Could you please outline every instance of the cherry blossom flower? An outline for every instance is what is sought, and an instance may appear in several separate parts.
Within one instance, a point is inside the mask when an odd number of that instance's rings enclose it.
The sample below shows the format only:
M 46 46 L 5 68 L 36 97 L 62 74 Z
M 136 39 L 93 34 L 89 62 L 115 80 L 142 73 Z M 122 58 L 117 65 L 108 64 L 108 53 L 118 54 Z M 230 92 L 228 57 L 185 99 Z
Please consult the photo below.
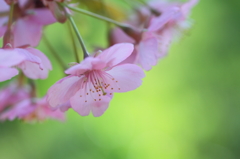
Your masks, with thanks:
M 130 19 L 127 23 L 131 24 L 137 27 L 145 27 L 146 29 L 140 32 L 136 33 L 128 32 L 124 31 L 119 28 L 113 29 L 110 34 L 110 44 L 115 44 L 121 42 L 129 42 L 135 44 L 135 49 L 133 53 L 124 63 L 132 63 L 139 64 L 144 69 L 148 71 L 152 68 L 152 66 L 156 65 L 159 59 L 163 58 L 168 52 L 169 46 L 176 35 L 179 35 L 179 32 L 190 27 L 187 21 L 188 14 L 189 14 L 191 9 L 197 2 L 197 0 L 190 0 L 189 2 L 180 4 L 181 3 L 170 3 L 155 1 L 149 3 L 150 9 L 149 7 L 145 8 L 140 8 L 134 16 L 130 17 Z M 153 15 L 151 13 L 150 7 L 155 11 Z
M 25 2 L 25 0 L 19 0 L 20 5 L 19 6 L 18 10 L 15 11 L 13 16 L 15 21 L 13 25 L 14 42 L 14 46 L 17 47 L 25 45 L 29 45 L 34 47 L 37 46 L 41 38 L 42 34 L 42 30 L 43 26 L 51 24 L 55 22 L 56 22 L 56 20 L 51 13 L 47 8 L 29 8 L 25 9 L 23 6 L 23 2 Z M 0 17 L 0 37 L 2 37 L 7 29 L 6 25 L 8 21 L 8 14 L 5 15 L 7 16 L 4 16 Z M 6 12 L 6 14 L 9 10 L 9 7 L 4 1 L 0 1 L 0 12 Z
M 33 98 L 29 98 L 22 101 L 0 114 L 0 120 L 5 121 L 3 120 L 8 120 L 21 119 L 28 122 L 37 121 L 42 121 L 46 119 L 54 119 L 61 120 L 61 121 L 65 120 L 65 116 L 64 113 L 59 110 L 54 111 L 50 109 L 45 97 L 41 99 Z
M 4 81 L 10 79 L 18 74 L 18 71 L 15 67 L 22 69 L 23 73 L 28 77 L 34 79 L 43 79 L 47 78 L 48 74 L 48 71 L 52 69 L 51 63 L 48 59 L 43 53 L 36 49 L 32 48 L 24 48 L 26 49 L 20 48 L 6 48 L 4 49 L 0 49 L 0 75 L 1 73 L 0 81 Z
M 148 32 L 152 32 L 154 36 L 158 39 L 158 50 L 164 54 L 167 54 L 169 47 L 173 40 L 179 37 L 180 37 L 182 31 L 189 29 L 191 26 L 191 22 L 188 18 L 189 15 L 191 10 L 198 2 L 198 0 L 191 0 L 185 3 L 164 3 L 157 1 L 151 1 L 149 5 L 160 13 L 161 13 L 160 16 L 153 16 L 151 20 L 148 28 Z
M 111 100 L 114 92 L 125 92 L 133 90 L 140 86 L 142 82 L 141 79 L 145 76 L 143 71 L 137 65 L 131 64 L 119 64 L 124 60 L 132 53 L 133 49 L 133 45 L 128 43 L 123 43 L 121 44 L 117 44 L 105 50 L 99 54 L 93 57 L 88 57 L 82 61 L 80 64 L 74 65 L 64 72 L 70 75 L 62 79 L 57 82 L 48 90 L 47 97 L 49 104 L 53 109 L 61 108 L 60 104 L 63 104 L 68 101 L 70 101 L 71 107 L 73 109 L 78 113 L 83 116 L 89 115 L 90 111 L 92 112 L 95 117 L 101 116 L 105 111 L 108 107 L 109 103 Z

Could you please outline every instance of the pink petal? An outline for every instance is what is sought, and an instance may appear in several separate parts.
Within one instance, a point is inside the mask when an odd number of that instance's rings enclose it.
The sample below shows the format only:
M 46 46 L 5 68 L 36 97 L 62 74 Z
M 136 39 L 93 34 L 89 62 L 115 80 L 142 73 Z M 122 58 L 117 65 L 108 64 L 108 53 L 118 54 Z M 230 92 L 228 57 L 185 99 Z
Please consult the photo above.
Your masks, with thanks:
M 49 9 L 36 9 L 32 10 L 33 14 L 32 15 L 28 15 L 29 22 L 30 21 L 31 21 L 38 24 L 39 25 L 43 26 L 44 25 L 48 25 L 53 23 L 57 21 L 56 20 Z
M 200 0 L 189 0 L 189 1 L 183 4 L 181 8 L 183 15 L 185 18 L 187 17 L 191 10 L 199 1 Z
M 41 60 L 42 69 L 40 69 L 38 64 L 32 62 L 26 61 L 23 63 L 22 63 L 20 67 L 23 69 L 24 74 L 30 78 L 35 79 L 45 79 L 49 76 L 48 75 L 49 70 L 52 70 L 52 67 L 50 62 L 46 56 L 43 53 L 36 49 L 32 48 L 26 48 L 27 52 L 28 51 L 37 57 L 39 57 Z
M 111 75 L 111 78 L 108 78 L 108 80 L 109 81 L 105 82 L 110 84 L 109 91 L 116 92 L 125 92 L 133 90 L 140 86 L 142 84 L 142 80 L 141 79 L 146 76 L 145 75 L 143 71 L 139 66 L 132 64 L 124 64 L 113 67 L 111 70 L 105 72 Z
M 121 29 L 117 27 L 113 29 L 110 34 L 110 40 L 112 44 L 122 43 L 126 42 L 127 43 L 135 43 L 135 40 L 130 37 Z
M 150 38 L 145 40 L 144 40 L 140 42 L 138 47 L 137 49 L 138 53 L 137 60 L 136 60 L 143 68 L 143 69 L 147 70 L 147 71 L 151 69 L 151 66 L 153 66 L 157 64 L 158 58 L 157 56 L 158 52 L 158 42 L 156 38 Z
M 150 32 L 156 31 L 160 29 L 167 23 L 171 20 L 175 18 L 175 17 L 179 15 L 180 11 L 181 10 L 177 7 L 173 7 L 169 9 L 161 14 L 161 16 L 157 17 L 152 19 L 149 28 L 148 26 L 148 31 L 152 31 Z
M 105 62 L 108 67 L 110 67 L 114 66 L 118 64 L 124 60 L 128 57 L 130 56 L 133 51 L 134 47 L 133 44 L 127 43 L 119 43 L 121 44 L 116 44 L 105 50 L 100 54 L 96 57 L 98 58 Z
M 82 116 L 86 116 L 89 115 L 91 109 L 92 111 L 92 112 L 95 117 L 100 116 L 103 114 L 108 107 L 111 97 L 107 95 L 103 96 L 98 96 L 98 93 L 92 93 L 86 94 L 86 90 L 90 89 L 94 90 L 92 83 L 88 83 L 88 86 L 85 88 L 80 89 L 70 100 L 71 106 L 74 110 Z
M 0 78 L 0 82 L 8 80 L 17 75 L 18 75 L 18 70 L 14 68 L 6 68 L 8 67 L 5 68 L 1 67 L 0 70 L 0 76 L 1 74 Z
M 174 28 L 167 28 L 169 29 L 165 29 L 161 32 L 160 37 L 158 40 L 159 46 L 158 44 L 159 50 L 158 58 L 162 58 L 163 57 L 168 53 L 169 47 L 173 39 L 173 36 L 175 32 L 174 33 Z
M 105 67 L 106 65 L 107 64 L 103 61 L 99 59 L 92 57 L 87 57 L 87 58 L 83 60 L 80 64 L 75 65 L 66 70 L 65 73 L 68 74 L 74 75 L 78 76 L 88 71 L 95 69 L 101 69 Z
M 15 49 L 18 53 L 19 54 L 23 56 L 24 56 L 25 60 L 26 61 L 27 61 L 38 64 L 39 66 L 39 68 L 43 69 L 43 67 L 41 59 L 37 56 L 36 56 L 27 50 L 28 49 L 15 48 L 14 51 Z
M 23 55 L 19 53 L 18 49 L 0 49 L 0 66 L 3 67 L 9 67 L 14 66 L 21 63 L 22 62 L 27 58 Z
M 47 100 L 51 108 L 52 107 L 54 109 L 58 108 L 58 106 L 66 103 L 80 88 L 81 83 L 83 82 L 83 78 L 82 77 L 74 76 L 68 76 L 64 78 L 55 83 L 48 91 L 47 96 Z
M 13 30 L 14 34 L 14 46 L 16 47 L 25 45 L 29 45 L 34 47 L 37 46 L 41 38 L 42 32 L 42 25 L 40 25 L 37 23 L 32 22 L 32 20 L 28 18 L 22 18 L 17 20 Z

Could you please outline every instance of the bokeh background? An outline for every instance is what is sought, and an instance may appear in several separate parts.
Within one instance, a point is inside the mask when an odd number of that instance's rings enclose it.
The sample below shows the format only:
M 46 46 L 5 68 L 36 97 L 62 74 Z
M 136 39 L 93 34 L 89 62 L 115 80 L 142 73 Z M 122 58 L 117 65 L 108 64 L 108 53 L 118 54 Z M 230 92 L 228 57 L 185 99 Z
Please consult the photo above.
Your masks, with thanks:
M 91 115 L 83 118 L 70 109 L 67 113 L 67 120 L 63 122 L 50 120 L 40 123 L 31 124 L 18 121 L 0 123 L 0 159 L 240 159 L 240 153 L 240 42 L 240 4 L 238 0 L 200 0 L 199 4 L 194 8 L 191 16 L 195 22 L 191 30 L 179 41 L 172 45 L 169 55 L 160 61 L 151 71 L 147 72 L 142 85 L 136 90 L 125 93 L 116 93 L 108 109 L 103 116 L 95 118 Z M 107 43 L 106 38 L 106 23 L 80 14 L 75 13 L 75 17 L 80 31 L 83 35 L 85 41 L 89 48 L 93 46 L 105 47 Z M 66 63 L 75 61 L 72 46 L 66 25 L 55 24 L 45 28 L 45 34 Z M 47 80 L 37 80 L 39 95 L 43 96 L 48 88 L 63 76 L 61 68 L 54 59 L 46 45 L 42 41 L 38 48 L 47 54 L 52 61 L 54 69 Z M 128 9 L 126 5 L 119 5 L 114 1 L 116 9 Z

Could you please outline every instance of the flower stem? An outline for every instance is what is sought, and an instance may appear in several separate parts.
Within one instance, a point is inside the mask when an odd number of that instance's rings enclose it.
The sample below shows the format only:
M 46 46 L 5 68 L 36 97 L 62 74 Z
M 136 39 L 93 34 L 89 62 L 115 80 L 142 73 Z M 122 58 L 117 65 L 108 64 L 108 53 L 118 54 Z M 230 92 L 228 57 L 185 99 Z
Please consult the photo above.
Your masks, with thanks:
M 61 58 L 60 58 L 58 54 L 52 46 L 46 36 L 43 36 L 43 40 L 45 44 L 53 55 L 58 62 L 61 67 L 62 67 L 63 71 L 67 69 L 66 65 L 65 64 Z
M 78 64 L 80 61 L 80 59 L 78 55 L 77 48 L 73 34 L 71 26 L 71 25 L 68 21 L 68 28 L 69 32 L 73 45 L 74 52 L 75 58 Z
M 10 6 L 10 10 L 9 15 L 8 24 L 7 27 L 9 31 L 11 28 L 12 23 L 13 19 L 14 5 L 14 4 L 13 2 Z
M 90 12 L 89 11 L 78 8 L 76 8 L 69 6 L 65 4 L 63 4 L 63 5 L 72 10 L 86 15 L 102 20 L 108 22 L 112 23 L 122 28 L 129 29 L 135 29 L 130 25 L 118 22 L 114 20 L 100 15 Z
M 89 56 L 88 52 L 87 51 L 86 47 L 79 31 L 78 30 L 76 25 L 72 17 L 69 13 L 68 14 L 65 8 L 65 13 L 67 16 L 70 22 L 70 23 L 72 26 L 76 34 L 79 41 L 84 55 L 82 56 L 85 58 Z

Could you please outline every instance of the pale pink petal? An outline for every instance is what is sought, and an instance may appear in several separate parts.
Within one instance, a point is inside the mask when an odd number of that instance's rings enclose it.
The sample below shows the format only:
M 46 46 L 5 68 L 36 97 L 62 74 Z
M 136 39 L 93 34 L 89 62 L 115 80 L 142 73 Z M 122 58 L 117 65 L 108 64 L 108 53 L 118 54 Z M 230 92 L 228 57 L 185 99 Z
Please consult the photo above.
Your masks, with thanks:
M 51 108 L 55 109 L 59 107 L 59 105 L 65 104 L 80 88 L 81 83 L 83 82 L 83 78 L 82 77 L 74 76 L 69 76 L 62 79 L 57 82 L 52 86 L 51 87 L 48 91 L 47 96 L 47 100 Z
M 18 53 L 19 54 L 23 56 L 24 56 L 26 62 L 27 61 L 33 63 L 38 64 L 40 69 L 43 69 L 43 67 L 41 59 L 37 56 L 34 55 L 27 50 L 28 49 L 15 48 L 14 51 L 15 49 Z
M 142 40 L 139 44 L 137 49 L 138 53 L 137 59 L 136 62 L 141 65 L 143 69 L 147 70 L 147 71 L 151 69 L 151 67 L 157 64 L 158 58 L 157 53 L 158 55 L 158 42 L 156 38 L 150 38 L 148 39 Z
M 92 103 L 91 110 L 94 117 L 98 117 L 102 115 L 107 109 L 109 105 L 109 103 L 111 99 L 112 98 L 103 97 L 101 102 L 98 102 Z
M 141 79 L 146 76 L 145 75 L 143 71 L 139 66 L 132 64 L 124 64 L 113 67 L 111 70 L 105 72 L 112 76 L 110 77 L 109 77 L 107 82 L 105 82 L 110 84 L 109 91 L 116 92 L 125 92 L 133 90 L 140 86 L 142 84 L 142 80 Z M 108 77 L 106 76 L 105 76 L 106 78 Z
M 120 63 L 119 64 L 119 65 L 128 63 L 133 64 L 137 63 L 136 62 L 137 55 L 137 51 L 135 47 L 134 50 L 130 56 L 126 59 Z
M 52 67 L 50 62 L 46 56 L 43 53 L 36 49 L 32 48 L 26 48 L 25 50 L 29 51 L 32 54 L 40 58 L 41 60 L 42 69 L 39 68 L 39 64 L 34 63 L 32 62 L 26 61 L 22 63 L 19 67 L 22 68 L 23 71 L 26 76 L 33 79 L 45 79 L 49 76 L 48 75 L 49 70 L 52 70 Z
M 162 58 L 163 57 L 167 54 L 171 43 L 173 39 L 174 32 L 174 28 L 167 28 L 169 29 L 165 29 L 162 31 L 158 40 L 158 45 L 159 51 L 158 58 Z
M 36 9 L 32 10 L 28 10 L 33 12 L 33 14 L 28 15 L 28 17 L 29 21 L 30 21 L 39 25 L 48 25 L 53 23 L 57 21 L 56 20 L 49 9 Z
M 86 116 L 89 115 L 90 111 L 92 110 L 93 115 L 96 116 L 101 116 L 105 111 L 108 107 L 109 103 L 111 99 L 111 96 L 107 95 L 103 96 L 104 95 L 99 96 L 97 92 L 91 93 L 91 92 L 86 94 L 87 90 L 91 89 L 94 90 L 94 85 L 93 87 L 92 83 L 88 83 L 86 87 L 82 88 L 70 99 L 71 107 L 78 113 L 82 116 Z
M 110 40 L 112 44 L 123 43 L 135 43 L 135 40 L 127 35 L 123 30 L 117 27 L 113 29 L 110 34 Z
M 47 56 L 40 51 L 36 49 L 32 48 L 27 48 L 25 49 L 34 55 L 40 58 L 41 60 L 42 66 L 43 64 L 43 69 L 45 69 L 45 68 L 49 70 L 52 70 L 52 66 L 50 61 L 49 60 Z
M 9 68 L 5 67 L 7 68 L 0 67 L 0 76 L 1 74 L 0 78 L 0 82 L 8 80 L 17 75 L 18 75 L 18 70 L 15 68 Z
M 92 99 L 89 100 L 90 97 L 91 99 L 90 95 L 89 95 L 83 96 L 83 94 L 85 95 L 85 93 L 83 89 L 78 90 L 70 99 L 70 103 L 72 108 L 73 109 L 79 114 L 82 116 L 86 116 L 89 115 L 91 108 L 92 107 L 88 104 L 92 104 Z
M 199 1 L 200 0 L 189 0 L 189 1 L 183 4 L 181 8 L 183 16 L 184 16 L 186 19 L 191 10 Z
M 78 76 L 90 70 L 95 69 L 101 69 L 105 67 L 106 65 L 107 64 L 103 61 L 99 59 L 92 57 L 87 57 L 87 58 L 83 60 L 80 64 L 75 65 L 66 70 L 65 73 L 68 74 L 74 75 Z
M 34 47 L 37 46 L 41 38 L 42 32 L 42 25 L 37 24 L 39 23 L 33 23 L 30 18 L 29 20 L 26 16 L 26 18 L 22 18 L 17 20 L 13 30 L 14 36 L 14 46 L 16 47 L 25 45 L 29 45 Z
M 162 28 L 165 24 L 179 16 L 180 12 L 180 11 L 179 7 L 173 7 L 168 10 L 162 13 L 161 16 L 153 18 L 150 23 L 150 26 L 148 27 L 148 31 L 152 31 L 150 32 L 156 31 Z
M 34 79 L 43 79 L 47 78 L 48 72 L 48 70 L 46 69 L 40 69 L 38 64 L 27 61 L 25 61 L 23 62 L 17 66 L 22 69 L 23 73 L 29 78 Z
M 121 44 L 116 44 L 105 50 L 100 54 L 96 57 L 99 59 L 100 59 L 105 62 L 108 67 L 112 67 L 118 64 L 124 60 L 128 57 L 130 56 L 133 51 L 134 47 L 133 44 L 127 43 L 119 43 Z
M 70 102 L 68 100 L 67 102 L 61 105 L 59 105 L 59 108 L 61 112 L 64 112 L 71 108 Z
M 14 66 L 18 64 L 19 64 L 25 60 L 26 60 L 26 57 L 20 53 L 19 53 L 18 49 L 0 49 L 0 66 L 3 67 L 9 67 Z

